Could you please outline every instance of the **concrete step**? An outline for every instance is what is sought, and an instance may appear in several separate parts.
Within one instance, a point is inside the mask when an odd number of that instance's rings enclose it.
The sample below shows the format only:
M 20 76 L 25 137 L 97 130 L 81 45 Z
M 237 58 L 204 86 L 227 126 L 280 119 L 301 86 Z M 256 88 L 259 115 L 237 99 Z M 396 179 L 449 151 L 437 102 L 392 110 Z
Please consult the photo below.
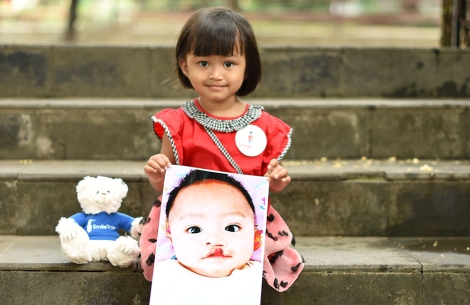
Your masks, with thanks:
M 418 305 L 447 304 L 469 305 L 470 298 L 470 238 L 446 238 L 440 237 L 422 238 L 350 237 L 298 237 L 296 249 L 305 257 L 306 266 L 298 279 L 288 291 L 280 294 L 264 283 L 261 304 L 277 305 L 298 304 L 358 304 L 362 305 L 391 304 L 414 304 Z M 60 244 L 57 236 L 0 236 L 0 299 L 2 304 L 14 305 L 19 304 L 131 304 L 135 305 L 148 304 L 151 284 L 145 281 L 137 264 L 125 269 L 117 268 L 105 262 L 77 265 L 70 262 L 61 255 Z
M 328 48 L 316 47 L 273 47 L 265 46 L 260 50 L 264 68 L 263 81 L 252 96 L 259 98 L 280 97 L 288 98 L 297 97 L 381 97 L 396 98 L 409 97 L 440 98 L 444 97 L 463 98 L 470 96 L 470 81 L 467 68 L 470 64 L 470 50 L 466 49 L 437 48 L 359 48 L 337 47 Z M 47 45 L 0 45 L 0 96 L 5 97 L 148 97 L 159 98 L 187 96 L 188 92 L 181 89 L 174 89 L 173 82 L 165 82 L 172 74 L 174 66 L 174 46 L 108 46 L 92 45 L 84 46 L 61 44 Z
M 286 159 L 344 158 L 360 158 L 364 156 L 377 159 L 386 159 L 393 156 L 402 159 L 412 158 L 429 159 L 470 159 L 470 100 L 420 100 L 414 99 L 398 100 L 376 99 L 246 99 L 249 103 L 262 105 L 270 113 L 282 119 L 293 127 L 292 145 Z M 150 117 L 161 109 L 170 107 L 177 108 L 183 103 L 184 99 L 173 100 L 125 99 L 0 99 L 0 159 L 114 160 L 146 160 L 160 149 L 160 144 L 153 132 Z
M 470 216 L 470 160 L 439 161 L 433 160 L 374 160 L 373 159 L 339 160 L 285 161 L 284 165 L 288 168 L 292 179 L 291 183 L 283 192 L 271 194 L 272 203 L 284 218 L 294 233 L 301 236 L 328 236 L 332 235 L 353 236 L 470 236 L 469 220 Z M 129 185 L 129 192 L 120 211 L 136 217 L 147 215 L 157 194 L 150 186 L 143 171 L 144 161 L 82 161 L 76 160 L 54 161 L 22 160 L 0 160 L 0 235 L 55 235 L 54 228 L 61 217 L 68 217 L 80 210 L 75 191 L 76 184 L 85 176 L 101 175 L 121 178 Z

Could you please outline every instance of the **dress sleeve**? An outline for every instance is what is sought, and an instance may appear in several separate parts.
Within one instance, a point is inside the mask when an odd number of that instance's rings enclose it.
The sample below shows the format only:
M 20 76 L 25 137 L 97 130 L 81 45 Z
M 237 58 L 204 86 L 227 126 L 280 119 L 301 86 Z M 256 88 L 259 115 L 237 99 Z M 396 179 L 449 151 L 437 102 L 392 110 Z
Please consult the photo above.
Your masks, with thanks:
M 165 109 L 152 116 L 153 128 L 155 133 L 160 140 L 161 140 L 165 132 L 170 141 L 177 165 L 179 165 L 183 157 L 183 152 L 181 138 L 181 132 L 183 128 L 184 123 L 183 116 L 184 114 L 181 108 L 179 109 Z
M 283 121 L 273 116 L 269 116 L 267 128 L 267 145 L 263 157 L 263 161 L 268 164 L 270 160 L 275 159 L 280 160 L 284 157 L 291 145 L 291 137 L 293 129 Z

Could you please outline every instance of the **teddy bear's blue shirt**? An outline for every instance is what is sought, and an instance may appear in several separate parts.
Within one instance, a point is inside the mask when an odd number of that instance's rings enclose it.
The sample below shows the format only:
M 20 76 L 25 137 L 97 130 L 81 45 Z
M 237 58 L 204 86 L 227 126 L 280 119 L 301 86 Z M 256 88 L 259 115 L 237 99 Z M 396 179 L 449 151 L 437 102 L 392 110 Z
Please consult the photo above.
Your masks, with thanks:
M 73 220 L 83 228 L 88 233 L 90 240 L 116 240 L 119 236 L 118 229 L 123 229 L 128 232 L 131 230 L 132 224 L 134 218 L 122 213 L 113 213 L 109 214 L 105 212 L 102 212 L 98 214 L 86 214 L 82 212 L 70 216 Z

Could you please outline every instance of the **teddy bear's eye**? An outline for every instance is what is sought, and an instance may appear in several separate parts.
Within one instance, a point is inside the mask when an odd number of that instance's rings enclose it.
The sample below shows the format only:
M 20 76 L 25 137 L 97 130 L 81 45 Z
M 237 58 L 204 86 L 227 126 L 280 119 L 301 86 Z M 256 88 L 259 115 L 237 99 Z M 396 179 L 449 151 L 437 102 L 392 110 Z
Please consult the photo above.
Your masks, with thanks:
M 107 192 L 110 193 L 109 189 Z
M 95 193 L 98 194 L 100 192 L 98 191 Z

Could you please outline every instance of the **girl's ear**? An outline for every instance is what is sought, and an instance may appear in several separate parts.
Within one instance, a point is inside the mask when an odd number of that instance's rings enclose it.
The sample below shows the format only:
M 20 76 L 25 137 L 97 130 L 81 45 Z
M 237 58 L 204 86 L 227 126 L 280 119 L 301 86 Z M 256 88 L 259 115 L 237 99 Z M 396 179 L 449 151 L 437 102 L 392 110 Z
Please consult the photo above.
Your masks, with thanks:
M 179 66 L 182 71 L 184 75 L 188 77 L 188 67 L 186 61 L 184 59 L 180 58 L 178 61 Z

